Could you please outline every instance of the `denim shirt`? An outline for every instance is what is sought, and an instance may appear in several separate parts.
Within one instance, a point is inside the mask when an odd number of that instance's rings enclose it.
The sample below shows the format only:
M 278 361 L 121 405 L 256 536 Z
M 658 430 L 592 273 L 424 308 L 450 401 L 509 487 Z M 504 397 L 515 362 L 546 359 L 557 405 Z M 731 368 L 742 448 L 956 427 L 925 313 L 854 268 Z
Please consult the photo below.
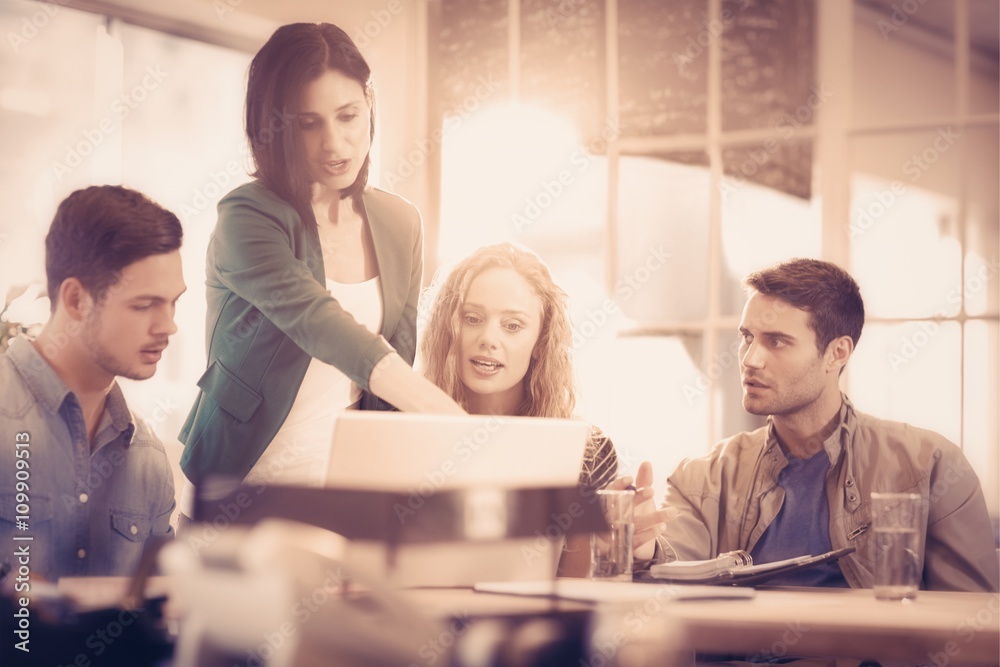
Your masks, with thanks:
M 0 360 L 0 567 L 8 563 L 16 575 L 26 560 L 32 579 L 40 576 L 52 580 L 62 576 L 130 575 L 140 559 L 144 544 L 151 535 L 171 535 L 170 519 L 175 503 L 172 471 L 161 443 L 144 421 L 132 418 L 118 383 L 113 383 L 91 448 L 79 400 L 25 337 L 17 337 Z

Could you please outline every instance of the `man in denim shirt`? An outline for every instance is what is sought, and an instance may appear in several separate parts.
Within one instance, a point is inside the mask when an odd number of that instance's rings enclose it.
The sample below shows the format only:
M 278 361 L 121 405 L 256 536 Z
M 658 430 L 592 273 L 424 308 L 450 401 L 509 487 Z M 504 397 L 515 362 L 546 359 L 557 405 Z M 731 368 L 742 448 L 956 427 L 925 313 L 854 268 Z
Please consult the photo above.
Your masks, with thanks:
M 74 192 L 60 204 L 46 239 L 46 269 L 52 315 L 36 339 L 17 336 L 0 360 L 0 567 L 8 563 L 19 582 L 64 576 L 129 574 L 137 564 L 145 542 L 153 535 L 170 535 L 174 498 L 172 471 L 161 443 L 147 425 L 129 412 L 116 376 L 139 380 L 151 377 L 174 327 L 175 303 L 185 289 L 179 250 L 183 232 L 177 217 L 135 191 L 116 186 L 95 186 Z

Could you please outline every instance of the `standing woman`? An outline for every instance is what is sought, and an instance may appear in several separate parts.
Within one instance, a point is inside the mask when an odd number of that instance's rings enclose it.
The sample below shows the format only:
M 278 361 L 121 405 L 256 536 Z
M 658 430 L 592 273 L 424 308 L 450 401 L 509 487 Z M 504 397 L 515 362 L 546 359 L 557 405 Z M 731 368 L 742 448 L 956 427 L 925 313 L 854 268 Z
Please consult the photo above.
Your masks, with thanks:
M 219 202 L 217 223 L 207 254 L 207 326 L 208 368 L 197 384 L 201 390 L 179 437 L 186 445 L 180 464 L 191 483 L 220 473 L 258 483 L 320 484 L 335 413 L 354 408 L 460 413 L 462 409 L 443 392 L 411 369 L 416 345 L 416 312 L 422 277 L 422 231 L 418 210 L 401 198 L 367 185 L 374 128 L 375 103 L 369 66 L 346 33 L 334 25 L 299 23 L 280 27 L 256 55 L 249 69 L 245 127 L 255 167 L 254 181 L 236 188 Z M 188 483 L 182 505 L 190 507 L 193 487 Z

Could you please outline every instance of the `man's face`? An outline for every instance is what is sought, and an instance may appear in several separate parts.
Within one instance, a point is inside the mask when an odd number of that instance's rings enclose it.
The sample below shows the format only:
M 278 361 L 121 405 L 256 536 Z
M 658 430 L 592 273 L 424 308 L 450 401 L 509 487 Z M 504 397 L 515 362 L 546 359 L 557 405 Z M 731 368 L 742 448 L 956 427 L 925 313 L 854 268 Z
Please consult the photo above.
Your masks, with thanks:
M 815 333 L 809 325 L 810 314 L 779 299 L 752 292 L 744 308 L 739 329 L 741 337 L 740 354 L 744 409 L 754 415 L 786 415 L 795 413 L 809 406 L 820 397 L 829 379 L 823 363 L 823 355 L 818 352 Z
M 157 363 L 168 343 L 168 337 L 177 331 L 174 321 L 176 301 L 185 290 L 179 250 L 150 256 L 130 264 L 123 270 L 119 281 L 110 288 L 103 302 L 91 305 L 83 324 L 82 339 L 91 362 L 110 377 L 119 376 L 137 380 L 147 379 L 155 373 Z

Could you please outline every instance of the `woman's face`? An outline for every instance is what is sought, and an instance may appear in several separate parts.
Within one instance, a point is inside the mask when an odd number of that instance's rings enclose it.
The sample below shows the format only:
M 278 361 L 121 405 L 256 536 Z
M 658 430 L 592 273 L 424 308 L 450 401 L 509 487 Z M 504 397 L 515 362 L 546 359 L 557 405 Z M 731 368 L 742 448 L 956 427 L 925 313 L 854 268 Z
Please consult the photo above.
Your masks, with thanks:
M 542 311 L 542 301 L 524 278 L 514 269 L 494 267 L 485 270 L 473 279 L 460 310 L 460 347 L 458 364 L 460 379 L 470 393 L 470 408 L 473 413 L 513 415 L 523 399 L 523 381 L 540 334 Z
M 298 122 L 302 138 L 308 172 L 313 182 L 329 190 L 340 191 L 353 184 L 370 150 L 370 109 L 362 87 L 358 82 L 335 70 L 327 69 L 322 75 L 305 85 L 300 95 Z

